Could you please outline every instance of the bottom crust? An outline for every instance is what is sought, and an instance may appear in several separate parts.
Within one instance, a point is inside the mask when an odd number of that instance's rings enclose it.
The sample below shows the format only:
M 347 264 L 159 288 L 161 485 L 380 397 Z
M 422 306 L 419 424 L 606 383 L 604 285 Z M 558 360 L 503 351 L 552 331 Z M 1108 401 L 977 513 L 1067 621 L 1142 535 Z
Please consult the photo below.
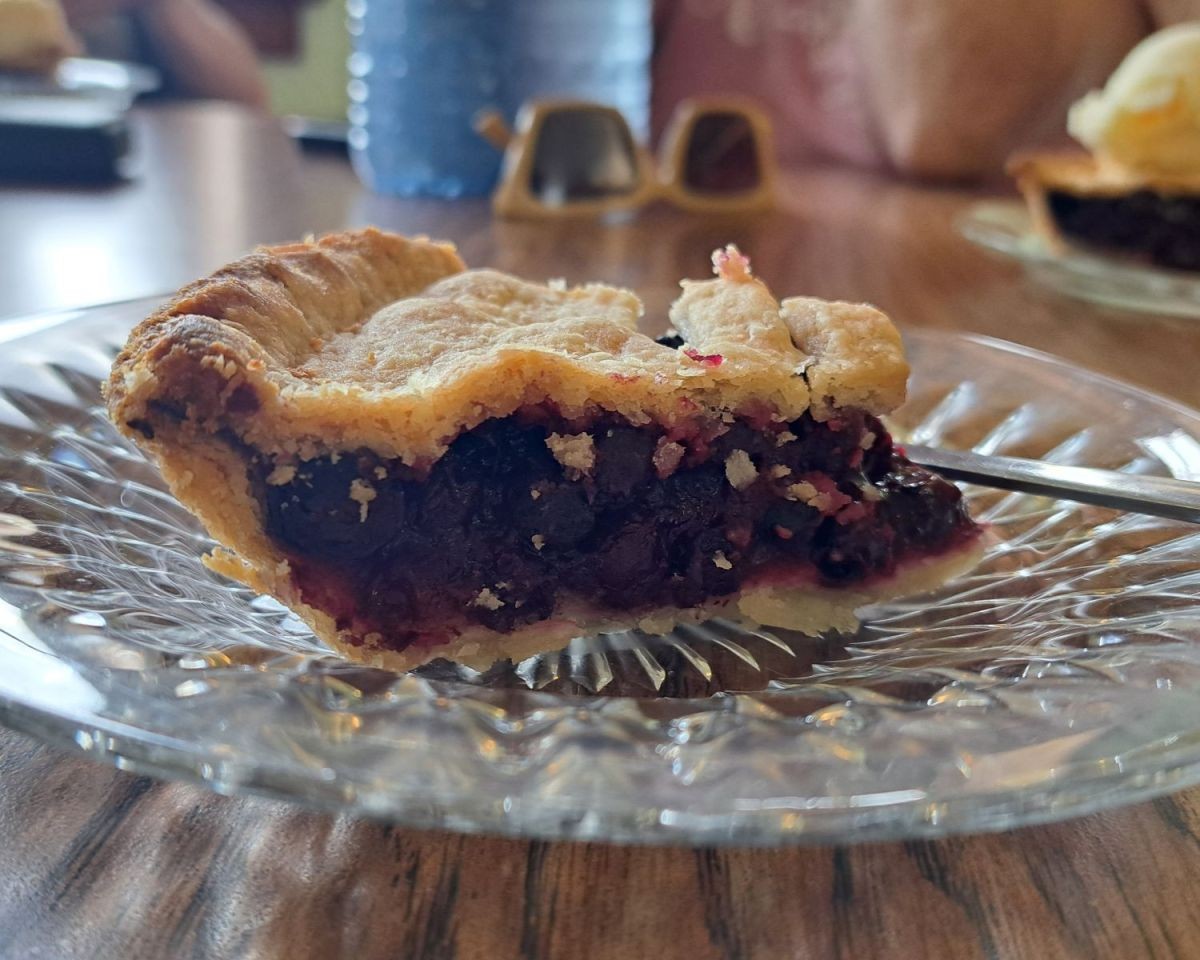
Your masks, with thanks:
M 434 659 L 445 659 L 481 671 L 502 660 L 520 661 L 534 655 L 562 648 L 574 637 L 633 629 L 654 635 L 668 634 L 676 625 L 703 622 L 718 617 L 755 626 L 780 628 L 815 636 L 831 630 L 850 632 L 860 626 L 856 610 L 873 603 L 928 592 L 972 569 L 981 559 L 987 543 L 982 535 L 942 553 L 909 562 L 889 577 L 852 588 L 833 588 L 811 583 L 749 582 L 739 594 L 692 609 L 663 609 L 624 616 L 600 615 L 582 610 L 562 611 L 562 616 L 521 627 L 510 633 L 499 633 L 472 624 L 448 644 L 398 651 L 351 642 L 328 615 L 305 604 L 296 596 L 285 564 L 269 582 L 259 572 L 230 552 L 220 548 L 204 559 L 210 569 L 283 600 L 309 624 L 319 638 L 345 657 L 367 665 L 403 673 Z

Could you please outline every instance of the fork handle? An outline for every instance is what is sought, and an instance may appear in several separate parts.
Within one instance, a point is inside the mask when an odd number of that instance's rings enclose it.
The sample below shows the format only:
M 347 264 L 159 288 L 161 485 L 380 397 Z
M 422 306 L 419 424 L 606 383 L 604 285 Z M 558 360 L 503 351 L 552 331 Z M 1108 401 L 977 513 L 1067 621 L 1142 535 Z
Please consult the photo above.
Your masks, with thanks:
M 949 478 L 987 486 L 1102 506 L 1124 511 L 1200 523 L 1200 483 L 1185 480 L 1131 474 L 1095 468 L 1054 464 L 1041 461 L 981 454 L 968 451 L 954 451 L 914 444 L 905 444 L 904 449 L 910 461 L 934 470 Z

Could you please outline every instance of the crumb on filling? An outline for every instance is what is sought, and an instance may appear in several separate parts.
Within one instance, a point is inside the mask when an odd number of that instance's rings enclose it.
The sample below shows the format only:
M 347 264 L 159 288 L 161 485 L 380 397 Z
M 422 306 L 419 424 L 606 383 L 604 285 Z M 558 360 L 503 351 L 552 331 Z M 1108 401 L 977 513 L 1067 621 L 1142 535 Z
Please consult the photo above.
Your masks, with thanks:
M 1064 236 L 1084 244 L 1137 256 L 1164 267 L 1200 271 L 1200 197 L 1162 194 L 1148 189 L 1116 196 L 1083 196 L 1061 191 L 1048 191 L 1047 201 L 1051 215 Z
M 975 534 L 957 488 L 902 458 L 879 420 L 854 410 L 822 423 L 807 415 L 790 423 L 715 422 L 685 435 L 602 416 L 582 429 L 539 409 L 488 421 L 458 437 L 425 474 L 362 449 L 289 464 L 254 455 L 250 466 L 270 534 L 286 554 L 302 600 L 332 616 L 351 637 L 376 636 L 393 649 L 447 642 L 455 625 L 478 624 L 503 632 L 550 617 L 564 598 L 615 611 L 693 606 L 736 593 L 747 579 L 779 574 L 837 587 L 885 577 L 908 555 L 937 553 Z

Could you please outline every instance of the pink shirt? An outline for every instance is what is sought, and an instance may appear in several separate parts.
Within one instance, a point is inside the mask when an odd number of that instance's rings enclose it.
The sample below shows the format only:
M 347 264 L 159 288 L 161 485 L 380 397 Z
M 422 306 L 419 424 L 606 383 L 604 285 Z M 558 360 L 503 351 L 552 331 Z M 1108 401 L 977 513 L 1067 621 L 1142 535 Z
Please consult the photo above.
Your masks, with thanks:
M 737 94 L 757 99 L 772 117 L 780 159 L 788 163 L 824 157 L 866 166 L 883 166 L 886 160 L 874 132 L 846 21 L 851 5 L 843 0 L 659 0 L 656 9 L 657 44 L 653 67 L 652 127 L 657 138 L 678 101 L 690 96 Z

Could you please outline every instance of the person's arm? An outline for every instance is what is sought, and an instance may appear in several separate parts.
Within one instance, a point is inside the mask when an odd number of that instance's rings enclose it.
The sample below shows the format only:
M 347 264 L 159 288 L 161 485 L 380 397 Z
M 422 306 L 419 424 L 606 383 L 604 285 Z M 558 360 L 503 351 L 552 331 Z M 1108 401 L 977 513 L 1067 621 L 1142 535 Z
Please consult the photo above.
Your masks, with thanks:
M 1024 141 L 1050 135 L 1064 127 L 1066 105 L 1090 86 L 1100 84 L 1126 53 L 1150 28 L 1148 16 L 1136 0 L 857 0 L 853 24 L 876 134 L 885 154 L 898 172 L 919 177 L 950 179 L 986 176 L 999 170 L 1009 152 Z
M 241 29 L 227 14 L 208 0 L 152 0 L 137 8 L 137 14 L 161 68 L 168 72 L 179 91 L 185 95 L 238 101 L 260 108 L 267 106 L 267 93 L 255 51 Z

